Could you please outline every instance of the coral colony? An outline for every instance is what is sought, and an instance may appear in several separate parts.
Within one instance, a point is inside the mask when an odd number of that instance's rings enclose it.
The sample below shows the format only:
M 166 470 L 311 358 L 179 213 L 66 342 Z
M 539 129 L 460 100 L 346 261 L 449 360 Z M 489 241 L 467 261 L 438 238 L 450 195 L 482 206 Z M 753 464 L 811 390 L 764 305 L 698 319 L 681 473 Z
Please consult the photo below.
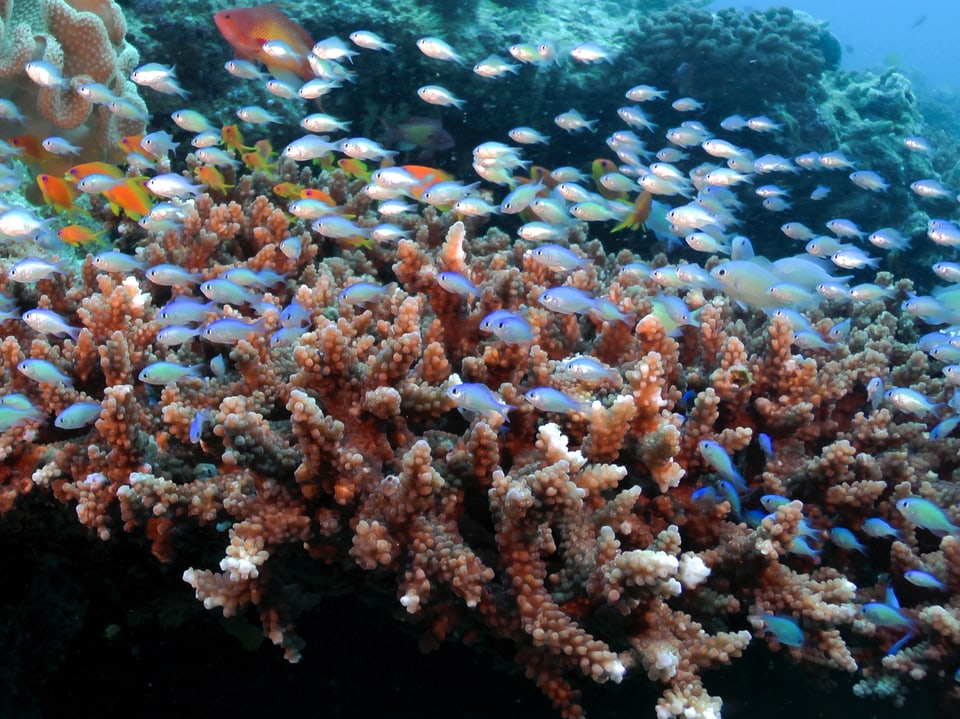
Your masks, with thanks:
M 469 57 L 452 36 L 413 36 L 362 26 L 315 43 L 286 7 L 238 8 L 204 16 L 230 74 L 260 100 L 209 118 L 180 85 L 190 68 L 140 61 L 115 2 L 8 2 L 3 16 L 2 317 L 0 423 L 0 514 L 35 492 L 54 497 L 105 543 L 123 532 L 140 537 L 158 561 L 176 563 L 183 542 L 205 543 L 209 564 L 182 567 L 182 577 L 206 608 L 229 617 L 251 612 L 291 663 L 310 650 L 296 633 L 299 605 L 281 578 L 283 558 L 295 555 L 345 582 L 370 572 L 394 587 L 383 603 L 401 609 L 430 645 L 468 637 L 474 645 L 505 646 L 563 717 L 581 717 L 580 690 L 591 682 L 651 682 L 661 686 L 657 717 L 720 717 L 723 699 L 704 690 L 702 672 L 737 660 L 751 642 L 825 671 L 856 675 L 855 693 L 898 701 L 913 691 L 960 698 L 960 486 L 957 482 L 960 294 L 955 190 L 936 172 L 904 79 L 894 73 L 866 79 L 873 91 L 829 71 L 834 46 L 823 28 L 786 10 L 749 14 L 665 11 L 645 16 L 635 32 L 649 34 L 645 75 L 624 48 L 592 38 L 566 44 L 534 36 Z M 601 115 L 570 92 L 550 117 L 526 117 L 475 144 L 465 171 L 443 164 L 457 137 L 439 122 L 514 78 L 537 76 L 602 77 L 615 112 Z M 431 83 L 409 90 L 413 119 L 383 127 L 325 113 L 323 104 L 363 77 L 365 58 L 403 57 L 407 67 L 430 67 Z M 769 93 L 721 115 L 724 76 L 737 86 L 775 77 Z M 798 147 L 798 138 L 833 121 L 841 133 L 832 146 Z M 538 157 L 567 143 L 569 137 L 592 152 L 543 167 Z M 834 109 L 814 120 L 776 111 L 780 101 Z M 905 265 L 910 254 L 935 261 L 936 282 Z M 868 140 L 895 149 L 872 164 L 859 152 Z M 147 114 L 155 102 L 178 103 L 171 120 Z M 470 83 L 444 85 L 445 72 L 471 74 Z M 893 196 L 917 212 L 880 208 Z M 719 44 L 730 57 L 703 58 Z

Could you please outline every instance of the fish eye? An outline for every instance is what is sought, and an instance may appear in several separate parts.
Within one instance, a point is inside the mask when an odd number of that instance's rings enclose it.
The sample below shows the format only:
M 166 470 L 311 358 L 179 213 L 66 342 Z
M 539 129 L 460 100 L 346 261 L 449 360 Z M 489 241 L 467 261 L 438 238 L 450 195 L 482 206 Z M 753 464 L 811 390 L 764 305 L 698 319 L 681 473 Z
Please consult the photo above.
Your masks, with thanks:
M 725 269 L 719 269 L 717 272 L 718 276 L 725 276 L 727 272 Z

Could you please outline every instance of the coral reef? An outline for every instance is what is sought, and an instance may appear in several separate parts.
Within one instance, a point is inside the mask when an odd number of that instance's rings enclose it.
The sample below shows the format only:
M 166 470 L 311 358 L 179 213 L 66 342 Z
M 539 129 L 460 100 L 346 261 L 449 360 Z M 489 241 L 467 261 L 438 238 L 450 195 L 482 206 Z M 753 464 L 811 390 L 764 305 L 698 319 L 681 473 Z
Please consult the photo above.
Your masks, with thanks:
M 299 553 L 345 579 L 358 569 L 393 579 L 396 601 L 431 647 L 455 635 L 486 645 L 513 644 L 516 659 L 565 716 L 579 716 L 579 684 L 645 676 L 663 686 L 659 716 L 718 716 L 721 700 L 706 693 L 699 673 L 737 658 L 770 615 L 793 617 L 804 634 L 804 646 L 786 648 L 795 660 L 863 675 L 860 692 L 880 692 L 884 683 L 907 687 L 952 657 L 957 608 L 913 592 L 907 612 L 919 630 L 911 645 L 884 659 L 899 633 L 858 618 L 857 607 L 880 596 L 881 580 L 863 583 L 866 561 L 854 553 L 825 549 L 822 567 L 792 552 L 801 519 L 821 528 L 841 523 L 856 529 L 868 515 L 885 517 L 903 533 L 886 570 L 898 580 L 906 566 L 934 567 L 955 593 L 960 576 L 955 538 L 938 541 L 891 510 L 896 500 L 914 493 L 953 506 L 956 492 L 950 480 L 958 439 L 928 442 L 922 422 L 893 423 L 888 409 L 864 409 L 863 386 L 871 376 L 908 373 L 915 328 L 874 302 L 837 355 L 794 356 L 789 322 L 740 314 L 721 293 L 703 297 L 699 323 L 674 340 L 651 314 L 636 325 L 557 315 L 537 307 L 538 292 L 563 278 L 530 263 L 526 242 L 427 210 L 403 222 L 411 238 L 367 251 L 341 251 L 303 235 L 304 250 L 291 260 L 277 250 L 292 229 L 282 211 L 254 190 L 258 180 L 247 176 L 225 204 L 203 194 L 190 211 L 183 231 L 143 237 L 136 253 L 151 263 L 169 261 L 211 277 L 235 266 L 277 271 L 287 278 L 270 289 L 264 323 L 227 347 L 189 341 L 176 350 L 159 345 L 161 287 L 149 288 L 141 277 L 97 272 L 88 258 L 76 284 L 58 279 L 2 289 L 26 303 L 44 299 L 82 327 L 76 339 L 43 338 L 15 324 L 0 348 L 6 391 L 24 393 L 45 413 L 56 413 L 79 399 L 97 399 L 103 406 L 93 426 L 63 434 L 30 420 L 3 433 L 3 508 L 10 510 L 19 494 L 43 490 L 76 507 L 78 519 L 106 541 L 121 531 L 145 537 L 158 560 L 177 563 L 183 537 L 220 551 L 219 561 L 182 571 L 204 606 L 232 617 L 255 608 L 266 634 L 293 662 L 306 650 L 294 627 L 302 607 L 279 565 Z M 749 463 L 747 503 L 768 492 L 795 498 L 753 527 L 728 500 L 705 504 L 691 495 L 713 475 L 696 450 L 700 439 L 715 439 L 731 453 L 753 452 L 759 432 L 769 433 L 777 452 L 767 460 Z M 618 298 L 622 309 L 643 311 L 654 288 L 621 271 L 626 256 L 605 255 L 599 243 L 573 236 L 595 263 L 569 277 L 579 287 Z M 142 368 L 159 359 L 193 366 L 222 351 L 228 359 L 222 376 L 189 377 L 155 390 L 136 379 Z M 446 389 L 460 381 L 486 383 L 510 403 L 509 421 L 486 412 L 460 418 Z M 498 307 L 527 311 L 538 332 L 533 345 L 508 345 L 477 330 L 481 318 Z M 519 398 L 524 388 L 544 382 L 594 401 L 588 413 L 544 414 Z M 585 386 L 564 374 L 564 358 L 591 353 L 618 370 L 622 385 Z M 292 301 L 309 312 L 310 328 L 291 346 L 270 347 L 280 310 Z M 338 302 L 338 293 L 357 279 L 384 281 L 393 276 L 397 286 L 364 307 Z M 73 386 L 33 382 L 16 369 L 25 358 L 46 359 L 76 376 Z M 438 272 L 457 267 L 481 290 L 475 301 L 449 294 L 435 285 Z M 365 200 L 338 170 L 328 179 L 361 211 Z M 691 410 L 682 416 L 676 406 L 684 390 L 694 391 Z M 926 392 L 943 393 L 943 381 L 926 377 Z M 239 318 L 250 309 L 224 310 Z

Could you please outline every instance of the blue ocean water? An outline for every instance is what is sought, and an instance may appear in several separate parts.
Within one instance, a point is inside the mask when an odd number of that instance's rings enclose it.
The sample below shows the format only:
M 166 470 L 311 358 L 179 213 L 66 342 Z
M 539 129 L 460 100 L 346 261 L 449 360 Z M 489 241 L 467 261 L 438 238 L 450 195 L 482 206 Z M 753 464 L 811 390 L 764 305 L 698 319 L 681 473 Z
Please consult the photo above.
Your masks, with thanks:
M 843 46 L 842 68 L 848 70 L 875 70 L 894 67 L 906 73 L 913 82 L 939 89 L 954 89 L 960 86 L 960 43 L 951 40 L 950 29 L 960 27 L 960 3 L 950 0 L 931 0 L 927 2 L 901 2 L 896 0 L 799 0 L 789 3 L 773 1 L 735 2 L 722 0 L 709 6 L 713 10 L 729 7 L 748 9 L 763 9 L 787 5 L 829 23 L 829 28 Z

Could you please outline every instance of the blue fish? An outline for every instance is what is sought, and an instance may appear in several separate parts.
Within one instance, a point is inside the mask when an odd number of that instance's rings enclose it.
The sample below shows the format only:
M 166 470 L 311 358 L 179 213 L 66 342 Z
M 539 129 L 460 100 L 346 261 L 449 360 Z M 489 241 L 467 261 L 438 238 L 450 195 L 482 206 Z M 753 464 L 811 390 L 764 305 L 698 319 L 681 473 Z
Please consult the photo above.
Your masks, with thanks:
M 197 412 L 191 422 L 189 430 L 189 439 L 191 443 L 198 444 L 201 440 L 205 424 L 211 413 L 209 409 L 204 408 Z
M 803 632 L 796 620 L 791 617 L 785 617 L 767 614 L 762 614 L 758 616 L 766 625 L 765 630 L 771 634 L 776 641 L 787 646 L 799 647 L 803 646 L 804 640 Z

